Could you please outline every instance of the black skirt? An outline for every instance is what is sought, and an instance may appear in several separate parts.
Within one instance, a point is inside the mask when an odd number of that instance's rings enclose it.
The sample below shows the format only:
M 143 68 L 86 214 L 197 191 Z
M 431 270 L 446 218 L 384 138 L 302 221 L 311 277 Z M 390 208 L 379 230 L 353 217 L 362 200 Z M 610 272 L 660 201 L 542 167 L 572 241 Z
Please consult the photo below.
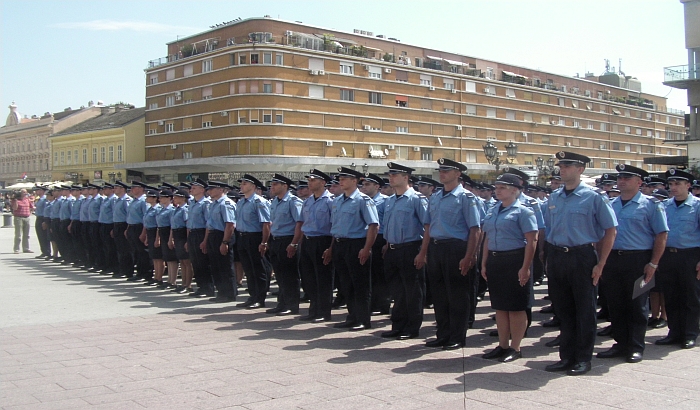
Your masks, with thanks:
M 176 256 L 179 261 L 185 260 L 189 260 L 189 254 L 187 250 L 185 250 L 185 246 L 187 242 L 187 228 L 180 228 L 178 229 L 172 229 L 172 235 L 174 240 Z
M 175 249 L 170 249 L 168 245 L 170 234 L 170 226 L 166 227 L 159 227 L 158 230 L 160 238 L 160 247 L 162 252 L 163 260 L 167 262 L 174 262 L 178 260 L 176 254 Z
M 496 310 L 509 311 L 523 311 L 531 307 L 532 279 L 532 271 L 527 285 L 521 287 L 518 278 L 518 272 L 522 266 L 525 250 L 524 249 L 511 252 L 510 251 L 505 255 L 493 255 L 491 251 L 489 252 L 488 259 L 486 264 L 489 294 L 492 308 Z
M 146 231 L 147 235 L 148 251 L 149 257 L 153 260 L 159 260 L 163 259 L 162 251 L 160 247 L 155 247 L 155 241 L 157 233 L 157 228 L 148 228 Z

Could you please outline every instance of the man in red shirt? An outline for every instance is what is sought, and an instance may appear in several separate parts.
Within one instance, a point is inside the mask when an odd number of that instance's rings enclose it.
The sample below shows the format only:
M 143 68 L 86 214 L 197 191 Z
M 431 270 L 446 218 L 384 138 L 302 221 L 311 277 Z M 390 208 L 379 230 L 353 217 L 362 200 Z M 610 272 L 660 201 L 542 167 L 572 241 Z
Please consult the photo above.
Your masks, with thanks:
M 30 200 L 26 189 L 22 189 L 18 195 L 11 202 L 11 207 L 14 218 L 15 231 L 14 246 L 14 253 L 19 254 L 19 246 L 21 240 L 23 253 L 32 253 L 29 247 L 29 232 L 30 228 L 29 223 L 29 218 L 34 207 L 34 203 Z

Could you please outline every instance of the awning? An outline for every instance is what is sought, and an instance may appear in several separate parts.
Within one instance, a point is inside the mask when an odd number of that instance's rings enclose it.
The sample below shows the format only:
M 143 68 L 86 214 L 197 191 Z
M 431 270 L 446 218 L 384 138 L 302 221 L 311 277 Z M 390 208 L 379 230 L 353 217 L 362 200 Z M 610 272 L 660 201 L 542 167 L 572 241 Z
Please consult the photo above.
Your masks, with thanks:
M 468 66 L 469 64 L 457 61 L 446 59 L 444 59 L 448 64 L 458 66 Z
M 364 45 L 363 47 L 368 50 L 375 51 L 383 51 L 382 49 L 378 48 L 376 48 Z
M 590 110 L 592 109 L 592 104 L 587 104 L 586 107 L 589 111 Z
M 358 44 L 354 41 L 349 39 L 337 38 L 337 36 L 334 40 L 344 44 L 348 44 L 353 45 Z
M 574 101 L 572 101 L 572 107 L 574 108 L 578 108 L 578 102 Z
M 443 59 L 444 58 L 432 56 L 428 55 L 426 55 L 426 58 L 431 59 L 431 60 L 442 61 Z
M 504 70 L 502 70 L 503 74 L 507 75 L 507 76 L 520 78 L 527 79 L 528 77 L 508 71 Z
M 395 98 L 396 101 L 404 102 L 408 102 L 408 96 L 397 95 Z
M 341 43 L 337 41 L 333 41 L 333 44 L 338 47 L 342 47 L 340 48 L 344 47 Z
M 613 108 L 612 111 L 615 115 L 621 115 L 621 111 L 615 108 Z

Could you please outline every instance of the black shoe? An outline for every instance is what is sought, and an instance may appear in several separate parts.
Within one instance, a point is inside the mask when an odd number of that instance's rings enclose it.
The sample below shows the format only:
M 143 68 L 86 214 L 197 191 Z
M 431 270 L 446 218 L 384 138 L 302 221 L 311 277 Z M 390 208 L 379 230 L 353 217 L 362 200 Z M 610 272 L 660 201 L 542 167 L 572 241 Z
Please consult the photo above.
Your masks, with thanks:
M 209 299 L 210 302 L 217 303 L 227 303 L 235 301 L 236 299 L 235 297 L 219 296 Z
M 113 272 L 112 274 L 112 278 L 123 278 L 126 276 L 122 274 L 117 272 Z M 102 274 L 108 274 L 111 272 L 107 271 L 103 271 Z
M 659 318 L 655 325 L 652 327 L 655 329 L 659 329 L 663 328 L 667 326 L 667 321 L 661 318 Z
M 493 330 L 489 332 L 489 336 L 492 337 L 497 337 L 499 336 L 498 331 L 499 330 Z
M 371 325 L 367 324 L 358 324 L 354 326 L 353 326 L 348 329 L 350 331 L 361 331 L 367 329 L 371 329 Z
M 181 289 L 178 291 L 176 292 L 179 294 L 187 294 L 194 291 L 193 290 L 191 287 L 189 287 L 181 286 Z
M 265 304 L 260 302 L 255 302 L 246 307 L 246 309 L 252 310 L 262 308 L 266 307 L 265 306 Z
M 99 272 L 98 271 L 98 269 L 93 267 L 91 268 L 90 269 L 89 267 L 88 272 L 93 273 Z
M 489 352 L 480 356 L 484 359 L 494 359 L 499 358 L 506 354 L 510 349 L 506 349 L 502 348 L 500 345 L 495 348 Z
M 547 295 L 543 297 L 543 300 L 551 300 L 551 297 L 548 295 Z
M 648 321 L 647 326 L 650 328 L 655 328 L 656 324 L 659 322 L 660 318 L 649 318 Z
M 236 304 L 236 307 L 246 308 L 250 306 L 256 302 L 249 300 L 248 301 Z
M 631 363 L 638 363 L 642 361 L 643 359 L 643 354 L 640 352 L 635 352 L 626 357 L 626 362 Z
M 331 317 L 329 316 L 325 317 L 316 317 L 311 320 L 313 324 L 314 323 L 322 323 L 331 321 Z
M 216 293 L 212 290 L 208 291 L 204 291 L 203 292 L 201 288 L 197 290 L 197 291 L 190 294 L 189 297 L 197 298 L 201 298 L 214 297 Z
M 591 370 L 591 363 L 589 362 L 579 362 L 575 364 L 567 371 L 567 375 L 574 376 L 583 375 L 587 373 Z
M 300 297 L 300 302 L 310 302 L 310 297 L 306 294 L 304 294 L 304 295 Z
M 682 348 L 685 349 L 690 349 L 695 347 L 696 343 L 696 341 L 692 339 L 688 339 L 690 340 L 685 340 L 681 345 Z
M 556 347 L 560 346 L 561 340 L 560 342 L 560 337 L 559 335 L 553 340 L 545 343 L 545 346 L 550 347 Z
M 355 322 L 348 321 L 344 321 L 346 322 L 337 323 L 333 325 L 334 328 L 343 329 L 347 328 L 351 328 L 357 325 Z
M 316 319 L 316 315 L 309 314 L 307 315 L 302 316 L 298 319 L 301 321 L 314 321 L 312 320 Z
M 567 371 L 569 370 L 573 367 L 574 363 L 572 361 L 562 360 L 561 360 L 556 363 L 549 365 L 545 367 L 545 370 L 549 372 Z
M 540 308 L 540 313 L 549 314 L 553 313 L 554 311 L 553 305 L 549 304 L 551 305 L 546 306 L 541 309 Z
M 428 347 L 442 347 L 444 346 L 449 342 L 445 339 L 435 339 L 425 343 L 425 346 Z
M 507 350 L 505 355 L 499 358 L 499 362 L 506 363 L 508 363 L 516 360 L 522 357 L 521 351 L 517 351 L 511 348 L 507 349 Z
M 459 349 L 463 347 L 463 344 L 461 343 L 449 343 L 442 346 L 442 350 L 455 350 Z
M 597 332 L 597 335 L 600 336 L 608 336 L 612 335 L 612 327 L 613 326 L 609 325 Z
M 417 338 L 419 334 L 417 332 L 415 333 L 403 333 L 399 335 L 398 335 L 396 339 L 401 341 L 402 340 L 407 340 Z
M 277 307 L 268 309 L 264 312 L 267 314 L 276 314 L 286 310 L 284 307 L 278 306 Z
M 553 327 L 558 327 L 562 324 L 561 323 L 560 319 L 556 318 L 554 318 L 548 321 L 546 321 L 542 323 L 542 326 L 546 328 Z
M 140 282 L 145 280 L 144 278 L 137 276 L 132 276 L 125 279 L 129 282 Z
M 296 312 L 290 309 L 284 309 L 276 314 L 276 316 L 286 316 L 298 314 L 298 311 Z
M 676 337 L 667 336 L 663 338 L 656 341 L 655 342 L 656 345 L 671 345 L 681 343 L 681 339 Z
M 626 354 L 625 349 L 622 348 L 617 345 L 613 345 L 610 349 L 606 350 L 607 351 L 600 352 L 595 356 L 598 358 L 605 359 L 618 357 L 625 356 Z
M 379 335 L 383 338 L 393 338 L 397 337 L 403 333 L 399 330 L 392 330 L 390 331 L 384 332 Z

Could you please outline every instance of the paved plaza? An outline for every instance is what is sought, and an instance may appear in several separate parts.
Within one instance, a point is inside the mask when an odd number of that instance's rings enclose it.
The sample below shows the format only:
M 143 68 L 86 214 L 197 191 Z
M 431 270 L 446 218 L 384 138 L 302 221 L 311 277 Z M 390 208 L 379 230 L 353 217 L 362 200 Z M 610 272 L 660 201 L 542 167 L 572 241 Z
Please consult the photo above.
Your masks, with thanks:
M 13 229 L 0 229 L 0 265 L 4 284 L 0 301 L 0 406 L 4 409 L 132 409 L 147 408 L 188 409 L 374 409 L 587 408 L 649 408 L 700 409 L 700 349 L 684 350 L 653 345 L 653 341 L 666 335 L 666 329 L 650 331 L 643 363 L 627 364 L 621 359 L 593 360 L 593 371 L 580 378 L 545 372 L 544 367 L 559 359 L 557 350 L 543 346 L 558 333 L 538 324 L 550 317 L 539 313 L 546 287 L 537 287 L 534 323 L 522 345 L 523 358 L 508 365 L 480 358 L 498 342 L 487 334 L 495 327 L 488 301 L 479 303 L 475 328 L 468 332 L 467 345 L 463 350 L 443 351 L 423 347 L 424 339 L 434 337 L 435 327 L 432 311 L 427 311 L 420 338 L 406 341 L 385 340 L 378 335 L 391 327 L 387 316 L 374 317 L 372 330 L 354 333 L 331 328 L 333 324 L 310 324 L 293 318 L 267 315 L 261 310 L 249 311 L 230 304 L 219 305 L 152 288 L 35 259 L 36 254 L 12 254 Z M 610 347 L 613 341 L 599 336 L 596 352 Z M 344 319 L 343 311 L 334 309 L 334 322 Z M 31 249 L 38 250 L 35 237 Z

